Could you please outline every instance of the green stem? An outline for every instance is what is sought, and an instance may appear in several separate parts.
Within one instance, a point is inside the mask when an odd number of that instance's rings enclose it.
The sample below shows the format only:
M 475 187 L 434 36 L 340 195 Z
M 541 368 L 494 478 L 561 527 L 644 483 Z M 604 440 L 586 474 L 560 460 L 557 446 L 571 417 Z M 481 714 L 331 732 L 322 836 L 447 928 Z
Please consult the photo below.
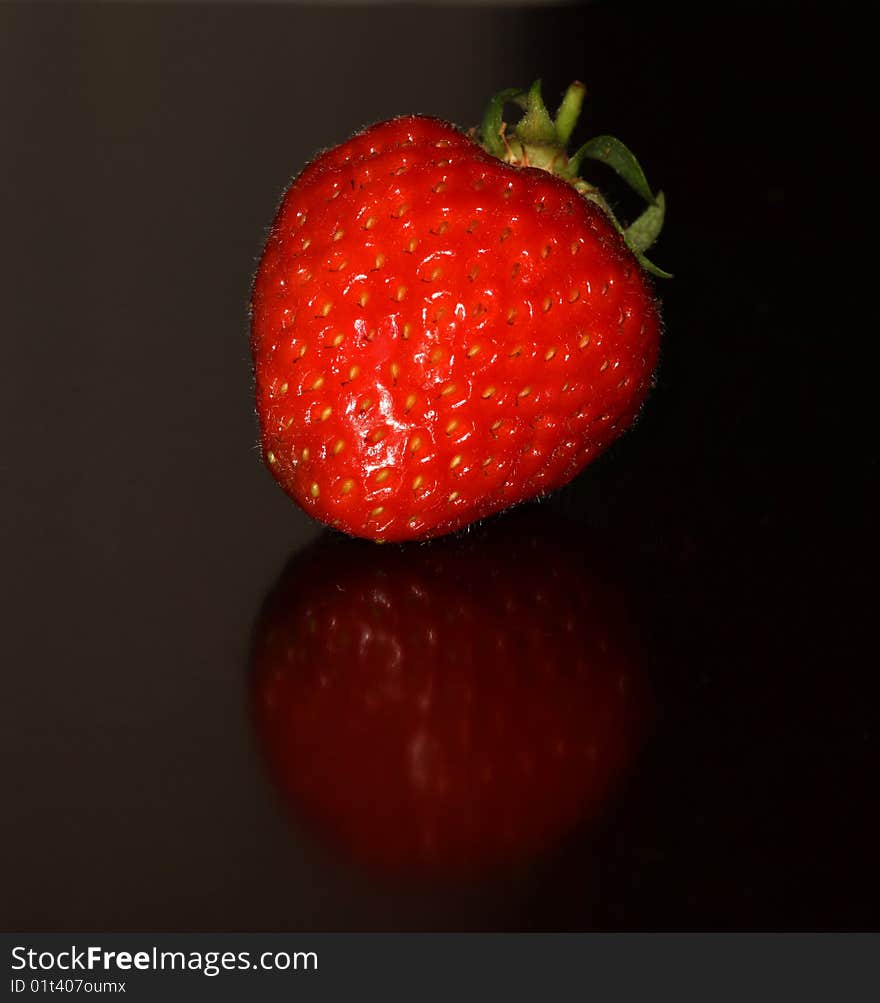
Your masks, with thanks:
M 564 95 L 556 115 L 555 124 L 559 141 L 563 146 L 567 144 L 578 120 L 586 93 L 586 88 L 580 81 L 575 81 L 569 86 Z

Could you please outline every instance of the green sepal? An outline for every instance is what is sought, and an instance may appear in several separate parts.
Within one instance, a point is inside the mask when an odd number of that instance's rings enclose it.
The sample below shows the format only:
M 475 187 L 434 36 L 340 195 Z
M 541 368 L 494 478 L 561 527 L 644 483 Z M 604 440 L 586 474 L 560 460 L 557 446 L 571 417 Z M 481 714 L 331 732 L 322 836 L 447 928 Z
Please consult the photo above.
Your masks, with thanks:
M 636 253 L 643 252 L 652 246 L 662 230 L 665 213 L 665 198 L 662 191 L 657 194 L 653 203 L 648 206 L 640 216 L 624 229 L 624 233 L 628 246 Z
M 510 164 L 543 168 L 567 181 L 585 198 L 601 207 L 645 271 L 659 278 L 672 278 L 671 274 L 653 264 L 644 254 L 659 236 L 665 218 L 665 197 L 661 191 L 655 197 L 634 154 L 617 138 L 605 135 L 589 140 L 569 158 L 565 153 L 567 142 L 575 126 L 586 92 L 584 85 L 576 81 L 566 90 L 555 119 L 550 116 L 541 94 L 541 83 L 538 79 L 527 91 L 509 89 L 499 92 L 490 101 L 479 130 L 482 146 L 489 153 Z M 638 195 L 649 205 L 626 230 L 621 226 L 607 202 L 595 186 L 580 177 L 580 171 L 585 159 L 607 164 Z M 508 133 L 503 110 L 509 104 L 518 105 L 523 115 Z
M 633 251 L 635 257 L 643 269 L 656 277 L 664 279 L 670 279 L 674 277 L 673 273 L 668 272 L 655 265 L 647 258 L 641 252 Z
M 524 115 L 516 125 L 514 130 L 516 137 L 524 147 L 531 146 L 560 146 L 556 126 L 544 103 L 541 92 L 541 81 L 537 80 L 527 92 L 517 95 L 513 100 L 524 110 Z
M 487 108 L 480 127 L 480 139 L 485 150 L 494 156 L 504 160 L 505 152 L 505 147 L 501 137 L 503 121 L 503 111 L 506 104 L 512 101 L 522 93 L 519 89 L 509 88 L 498 93 L 491 99 Z
M 641 249 L 630 241 L 629 235 L 629 228 L 625 231 L 614 214 L 603 198 L 597 193 L 592 193 L 584 195 L 603 207 L 610 221 L 616 230 L 620 233 L 628 247 L 644 270 L 659 278 L 670 279 L 674 277 L 672 273 L 667 272 L 657 266 L 646 257 Z M 665 210 L 665 199 L 662 192 L 658 194 L 658 199 Z
M 619 140 L 611 136 L 599 136 L 590 140 L 580 147 L 570 159 L 569 168 L 577 175 L 584 159 L 590 159 L 605 163 L 615 171 L 634 191 L 648 203 L 654 203 L 654 196 L 642 169 L 633 153 Z

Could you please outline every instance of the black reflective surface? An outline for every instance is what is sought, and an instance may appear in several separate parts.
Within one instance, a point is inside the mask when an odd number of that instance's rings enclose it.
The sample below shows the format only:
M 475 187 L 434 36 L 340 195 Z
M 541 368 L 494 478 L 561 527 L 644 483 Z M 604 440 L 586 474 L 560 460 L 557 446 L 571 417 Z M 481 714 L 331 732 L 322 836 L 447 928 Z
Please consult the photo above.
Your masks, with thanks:
M 418 547 L 379 547 L 329 534 L 291 560 L 265 604 L 255 628 L 251 656 L 254 722 L 271 772 L 294 817 L 312 823 L 322 837 L 374 871 L 424 881 L 469 879 L 533 860 L 599 815 L 640 748 L 651 713 L 640 634 L 613 575 L 615 563 L 571 521 L 554 518 L 546 507 L 529 506 L 452 539 Z
M 878 827 L 875 525 L 877 451 L 872 404 L 873 285 L 856 277 L 870 240 L 847 204 L 864 153 L 846 138 L 861 125 L 859 25 L 814 8 L 681 17 L 639 9 L 306 11 L 280 6 L 0 5 L 0 120 L 3 124 L 3 630 L 3 929 L 389 929 L 876 928 Z M 670 223 L 654 257 L 677 277 L 661 287 L 666 329 L 659 383 L 636 429 L 562 493 L 457 539 L 410 552 L 325 537 L 277 491 L 256 454 L 245 311 L 250 275 L 280 187 L 311 153 L 368 121 L 409 110 L 475 123 L 488 93 L 541 75 L 550 94 L 581 75 L 594 94 L 583 135 L 613 131 L 636 147 L 653 183 L 667 192 Z

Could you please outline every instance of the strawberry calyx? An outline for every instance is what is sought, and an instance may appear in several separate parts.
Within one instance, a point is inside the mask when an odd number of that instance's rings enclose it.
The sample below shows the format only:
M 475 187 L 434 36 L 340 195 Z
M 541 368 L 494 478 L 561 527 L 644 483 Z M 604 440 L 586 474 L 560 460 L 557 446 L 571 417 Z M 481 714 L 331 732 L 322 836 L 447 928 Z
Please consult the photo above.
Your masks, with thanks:
M 662 229 L 665 213 L 665 199 L 662 191 L 654 194 L 636 157 L 621 141 L 605 134 L 589 140 L 570 155 L 567 151 L 568 143 L 577 123 L 586 93 L 586 87 L 577 80 L 567 88 L 554 118 L 548 111 L 541 93 L 541 81 L 537 80 L 528 90 L 507 89 L 496 94 L 490 101 L 480 127 L 476 130 L 478 141 L 488 153 L 513 166 L 539 168 L 554 174 L 573 186 L 583 197 L 599 205 L 607 215 L 643 268 L 657 277 L 672 278 L 670 274 L 652 263 L 643 253 L 655 243 Z M 626 227 L 621 224 L 599 189 L 581 176 L 581 168 L 590 160 L 606 163 L 647 205 L 643 212 Z M 515 105 L 522 114 L 512 127 L 504 118 L 505 108 Z

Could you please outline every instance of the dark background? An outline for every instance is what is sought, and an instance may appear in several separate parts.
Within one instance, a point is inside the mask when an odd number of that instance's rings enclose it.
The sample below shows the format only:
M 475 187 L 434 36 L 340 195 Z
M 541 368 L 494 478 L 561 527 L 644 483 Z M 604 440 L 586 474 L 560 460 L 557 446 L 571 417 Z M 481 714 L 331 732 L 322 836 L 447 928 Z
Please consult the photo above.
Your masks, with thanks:
M 724 14 L 632 6 L 527 10 L 199 5 L 30 5 L 0 5 L 2 292 L 3 765 L 1 926 L 28 930 L 878 928 L 877 678 L 873 487 L 878 452 L 871 420 L 877 281 L 863 276 L 872 227 L 856 213 L 865 160 L 863 26 L 846 8 L 741 6 Z M 282 568 L 319 530 L 279 493 L 257 457 L 245 312 L 250 278 L 280 190 L 312 154 L 368 122 L 404 112 L 428 112 L 466 125 L 478 121 L 487 95 L 540 77 L 551 97 L 580 77 L 592 92 L 579 137 L 611 131 L 632 145 L 670 207 L 666 232 L 652 257 L 677 276 L 659 287 L 667 327 L 658 385 L 636 430 L 546 506 L 605 538 L 648 641 L 657 724 L 632 773 L 597 825 L 505 881 L 420 887 L 372 875 L 323 842 L 279 804 L 255 741 L 248 711 L 248 652 L 253 621 Z

